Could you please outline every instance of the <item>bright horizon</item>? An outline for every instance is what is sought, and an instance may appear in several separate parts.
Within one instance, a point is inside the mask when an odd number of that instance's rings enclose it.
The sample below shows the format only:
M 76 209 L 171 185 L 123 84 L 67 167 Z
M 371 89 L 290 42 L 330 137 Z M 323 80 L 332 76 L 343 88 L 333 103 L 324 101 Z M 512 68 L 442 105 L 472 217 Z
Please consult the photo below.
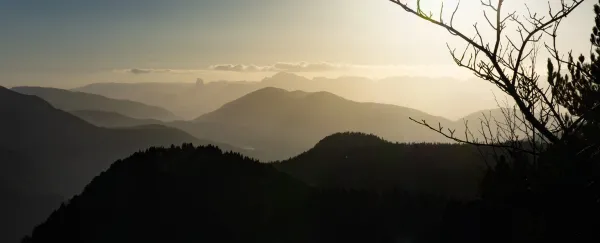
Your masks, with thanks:
M 281 0 L 166 1 L 158 0 L 141 1 L 135 0 L 125 1 L 109 0 L 100 2 L 88 0 L 78 1 L 60 0 L 52 1 L 32 0 L 24 1 L 0 0 L 0 31 L 4 34 L 0 47 L 0 85 L 9 87 L 26 85 L 73 88 L 93 83 L 194 82 L 198 77 L 206 81 L 257 81 L 283 71 L 307 77 L 326 77 L 355 76 L 376 79 L 402 76 L 425 77 L 438 79 L 471 80 L 475 78 L 470 72 L 455 65 L 446 48 L 446 42 L 459 49 L 465 45 L 441 28 L 414 17 L 387 0 L 313 0 L 303 1 Z M 589 37 L 593 24 L 593 1 L 588 0 L 565 20 L 559 33 L 559 48 L 564 51 L 573 50 L 575 54 L 589 51 Z M 479 1 L 462 1 L 455 24 L 466 33 L 472 33 L 471 24 L 476 21 L 485 25 Z M 522 11 L 526 1 L 532 9 L 545 13 L 547 2 L 520 0 L 509 4 L 507 8 Z M 469 85 L 460 87 L 490 98 L 492 85 Z M 440 1 L 422 1 L 424 9 L 437 13 Z M 448 100 L 455 105 L 485 102 L 481 100 L 461 101 Z M 456 5 L 456 0 L 444 0 L 446 10 Z M 545 74 L 545 61 L 540 67 L 539 73 Z M 405 95 L 401 89 L 397 95 Z M 433 102 L 425 99 L 417 102 Z

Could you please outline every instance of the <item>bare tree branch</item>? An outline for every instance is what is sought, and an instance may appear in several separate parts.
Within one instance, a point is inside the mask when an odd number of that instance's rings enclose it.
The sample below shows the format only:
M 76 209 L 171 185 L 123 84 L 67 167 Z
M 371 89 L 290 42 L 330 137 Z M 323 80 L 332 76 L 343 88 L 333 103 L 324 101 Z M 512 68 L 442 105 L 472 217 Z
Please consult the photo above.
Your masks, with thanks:
M 550 36 L 555 40 L 558 27 L 561 21 L 581 4 L 584 0 L 570 0 L 569 5 L 564 0 L 560 0 L 561 8 L 554 12 L 550 3 L 548 3 L 548 14 L 544 16 L 539 15 L 531 10 L 525 3 L 526 14 L 519 15 L 515 12 L 503 15 L 503 8 L 504 0 L 498 0 L 494 3 L 490 0 L 479 0 L 484 9 L 483 15 L 488 24 L 495 32 L 492 49 L 485 41 L 477 23 L 472 24 L 475 32 L 474 37 L 469 37 L 454 26 L 454 19 L 460 5 L 460 1 L 453 12 L 450 24 L 443 21 L 443 5 L 439 14 L 439 20 L 433 19 L 433 14 L 425 14 L 421 7 L 420 0 L 416 1 L 416 8 L 412 8 L 405 1 L 397 0 L 389 0 L 409 13 L 445 29 L 466 42 L 467 46 L 462 53 L 456 53 L 456 49 L 452 48 L 447 44 L 450 54 L 456 64 L 471 71 L 478 77 L 493 83 L 505 93 L 512 97 L 524 118 L 530 125 L 527 129 L 531 134 L 533 141 L 537 141 L 536 137 L 538 133 L 544 135 L 542 139 L 552 143 L 558 143 L 562 141 L 556 131 L 566 131 L 568 128 L 557 106 L 557 102 L 548 89 L 544 90 L 538 84 L 539 75 L 535 70 L 539 44 L 544 36 Z M 498 143 L 500 137 L 505 139 L 514 138 L 514 134 L 510 134 L 509 130 L 499 129 L 499 133 L 482 135 L 494 137 L 491 142 Z M 517 43 L 504 33 L 509 24 L 513 24 L 522 42 Z M 544 43 L 547 50 L 551 51 L 551 55 L 562 63 L 567 62 L 560 59 L 554 42 L 553 48 Z M 489 18 L 488 12 L 495 13 L 495 18 L 494 22 Z M 524 64 L 527 59 L 531 60 L 530 67 Z M 490 121 L 483 122 L 484 127 L 491 125 Z M 521 129 L 519 126 L 508 129 Z

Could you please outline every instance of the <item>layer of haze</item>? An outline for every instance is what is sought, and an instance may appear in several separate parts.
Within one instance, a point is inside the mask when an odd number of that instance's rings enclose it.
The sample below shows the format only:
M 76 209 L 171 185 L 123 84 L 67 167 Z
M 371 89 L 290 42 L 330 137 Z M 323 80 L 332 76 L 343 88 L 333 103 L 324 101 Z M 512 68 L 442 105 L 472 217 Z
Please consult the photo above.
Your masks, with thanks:
M 72 88 L 92 83 L 111 82 L 194 82 L 198 77 L 207 81 L 224 80 L 244 80 L 257 81 L 281 71 L 289 71 L 308 77 L 362 76 L 377 79 L 393 76 L 433 77 L 442 80 L 447 76 L 457 80 L 471 78 L 470 74 L 454 65 L 446 49 L 445 41 L 460 48 L 461 42 L 453 38 L 444 30 L 418 19 L 386 0 L 311 0 L 303 1 L 281 0 L 223 0 L 219 1 L 107 0 L 103 1 L 81 0 L 0 0 L 0 30 L 2 37 L 0 44 L 0 85 L 7 86 L 33 85 Z M 593 22 L 592 1 L 588 0 L 563 23 L 559 46 L 564 50 L 572 49 L 576 53 L 589 51 L 588 37 Z M 456 25 L 468 33 L 473 33 L 472 22 L 478 21 L 486 28 L 481 12 L 478 0 L 466 0 L 458 13 Z M 545 13 L 547 1 L 520 1 L 511 1 L 507 8 L 525 13 L 523 4 L 527 2 L 532 9 Z M 490 98 L 492 86 L 459 84 L 458 88 Z M 482 100 L 447 100 L 457 105 L 478 104 L 463 109 L 474 111 L 481 108 Z M 424 8 L 438 11 L 440 1 L 422 1 Z M 421 97 L 413 102 L 427 102 L 428 93 L 410 95 Z M 455 5 L 456 1 L 444 1 L 447 10 Z M 488 98 L 484 106 L 495 106 Z M 409 96 L 398 89 L 397 96 Z M 401 104 L 414 107 L 418 105 Z

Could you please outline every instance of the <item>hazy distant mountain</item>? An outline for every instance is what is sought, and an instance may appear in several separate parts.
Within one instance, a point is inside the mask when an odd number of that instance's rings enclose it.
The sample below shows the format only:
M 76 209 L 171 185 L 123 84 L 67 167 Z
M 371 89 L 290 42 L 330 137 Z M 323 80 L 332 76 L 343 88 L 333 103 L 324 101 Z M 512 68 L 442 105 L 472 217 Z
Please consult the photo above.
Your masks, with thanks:
M 425 193 L 461 198 L 474 198 L 478 192 L 478 183 L 482 177 L 485 170 L 485 164 L 477 150 L 469 145 L 447 144 L 407 144 L 391 143 L 373 135 L 358 133 L 337 133 L 321 140 L 310 150 L 288 160 L 276 163 L 275 167 L 300 179 L 312 185 L 317 185 L 322 187 L 362 189 L 389 190 L 395 188 L 414 192 Z
M 152 119 L 138 119 L 126 116 L 115 112 L 111 112 L 92 110 L 79 110 L 75 111 L 70 111 L 68 112 L 86 121 L 87 122 L 97 126 L 110 128 L 121 127 L 128 127 L 144 125 L 155 124 L 163 124 L 163 122 L 158 120 Z
M 457 121 L 462 121 L 466 120 L 470 122 L 474 122 L 478 124 L 483 120 L 484 121 L 488 119 L 492 122 L 495 120 L 499 122 L 505 122 L 507 116 L 508 117 L 512 117 L 512 115 L 516 113 L 510 108 L 494 108 L 496 109 L 479 110 L 481 111 L 474 112 L 465 116 L 461 118 Z
M 183 142 L 192 142 L 196 144 L 208 144 L 209 142 L 199 140 L 188 134 L 177 129 L 156 125 L 117 129 L 107 129 L 94 126 L 71 114 L 55 108 L 47 102 L 36 96 L 22 94 L 0 87 L 0 157 L 0 184 L 0 188 L 33 198 L 46 195 L 70 196 L 80 191 L 91 178 L 107 168 L 114 161 L 124 157 L 136 151 L 152 146 L 179 144 Z M 2 220 L 8 220 L 9 224 L 13 222 L 14 218 L 1 217 Z M 2 238 L 14 232 L 0 234 Z M 235 148 L 224 146 L 226 150 Z M 3 243 L 6 239 L 0 239 Z
M 437 78 L 402 76 L 390 77 L 382 79 L 371 79 L 362 77 L 344 76 L 334 78 L 316 77 L 312 79 L 289 73 L 278 73 L 271 77 L 267 77 L 260 82 L 264 87 L 275 87 L 290 90 L 300 90 L 308 92 L 315 92 L 326 91 L 351 100 L 361 102 L 370 102 L 403 106 L 423 111 L 427 113 L 454 119 L 474 111 L 497 106 L 491 92 L 495 87 L 484 81 L 478 80 L 459 80 L 451 78 Z
M 231 102 L 212 112 L 199 117 L 192 122 L 182 121 L 170 122 L 165 125 L 179 128 L 194 135 L 194 136 L 227 143 L 253 151 L 257 158 L 268 161 L 285 159 L 305 151 L 322 138 L 336 132 L 354 131 L 376 134 L 390 141 L 407 142 L 450 142 L 446 138 L 428 129 L 409 120 L 408 118 L 424 119 L 436 128 L 439 121 L 442 126 L 457 129 L 456 135 L 462 139 L 464 126 L 463 121 L 452 121 L 408 108 L 383 104 L 354 102 L 326 92 L 313 93 L 300 91 L 289 92 L 282 89 L 272 88 L 263 88 Z M 87 111 L 74 114 L 95 125 L 108 127 L 155 124 L 155 121 L 128 118 L 115 114 Z M 301 84 L 305 78 L 291 74 L 281 73 L 261 82 L 275 85 L 292 87 L 296 84 Z M 123 93 L 135 93 L 135 89 L 152 90 L 162 87 L 166 90 L 184 86 L 161 84 L 110 84 L 116 86 L 123 85 L 123 90 L 132 91 Z M 235 85 L 223 82 L 198 85 L 197 92 L 208 92 L 219 85 L 226 91 Z M 468 117 L 472 128 L 480 123 L 476 114 Z M 109 87 L 97 84 L 87 87 L 92 88 Z M 237 84 L 237 87 L 249 87 L 251 84 Z M 354 78 L 357 83 L 366 82 L 362 79 Z M 283 84 L 281 80 L 290 80 L 289 84 Z
M 23 242 L 179 242 L 263 242 L 267 243 L 284 242 L 300 243 L 309 242 L 319 243 L 342 242 L 395 242 L 405 239 L 420 242 L 431 242 L 440 236 L 439 227 L 446 201 L 441 198 L 395 192 L 350 191 L 341 189 L 324 189 L 310 187 L 273 167 L 237 154 L 225 153 L 214 147 L 193 147 L 185 144 L 181 147 L 164 148 L 151 148 L 114 163 L 108 170 L 96 177 L 85 187 L 84 191 L 56 209 L 49 218 L 36 227 Z
M 47 101 L 55 107 L 59 109 L 67 111 L 88 110 L 92 110 L 118 113 L 135 118 L 145 119 L 172 120 L 178 119 L 173 113 L 163 108 L 156 106 L 152 106 L 130 100 L 126 98 L 119 100 L 109 98 L 99 95 L 52 88 L 40 87 L 15 87 L 11 90 L 24 94 L 35 95 Z
M 197 83 L 123 83 L 101 83 L 93 84 L 78 88 L 73 90 L 89 93 L 97 94 L 117 99 L 128 99 L 133 100 L 147 104 L 164 107 L 185 119 L 191 119 L 205 113 L 210 112 L 218 108 L 224 104 L 260 88 L 257 83 L 247 82 L 213 82 L 205 84 L 202 81 Z
M 445 126 L 451 126 L 456 123 L 440 117 L 435 117 L 413 109 L 383 104 L 353 102 L 327 92 L 312 93 L 300 91 L 289 92 L 282 89 L 272 88 L 264 88 L 227 104 L 215 111 L 204 115 L 192 121 L 179 121 L 164 123 L 165 125 L 179 128 L 196 136 L 214 141 L 219 141 L 241 147 L 263 161 L 269 161 L 289 158 L 307 150 L 324 137 L 336 132 L 355 131 L 377 134 L 393 141 L 412 142 L 449 142 L 445 138 L 409 120 L 409 117 L 424 119 L 433 124 L 440 122 Z M 118 127 L 147 124 L 159 124 L 158 121 L 135 119 L 112 113 L 89 111 L 79 111 L 72 113 L 93 124 L 106 127 Z
M 479 140 L 483 141 L 483 136 L 479 135 L 482 130 L 485 131 L 486 137 L 492 134 L 496 137 L 505 138 L 510 138 L 512 133 L 520 139 L 524 139 L 531 136 L 531 131 L 527 130 L 527 127 L 531 127 L 526 121 L 518 109 L 514 110 L 513 108 L 495 108 L 497 109 L 482 110 L 468 115 L 462 118 L 457 121 L 458 125 L 465 127 L 465 122 L 469 122 L 467 124 L 469 128 L 473 133 L 478 135 Z
M 73 90 L 102 95 L 108 97 L 119 99 L 128 99 L 163 107 L 186 119 L 192 119 L 201 115 L 215 110 L 227 103 L 239 98 L 244 95 L 265 87 L 275 87 L 291 91 L 298 90 L 309 92 L 315 92 L 326 91 L 354 101 L 391 104 L 408 107 L 424 111 L 428 113 L 455 119 L 474 111 L 496 107 L 496 103 L 490 91 L 495 87 L 484 81 L 478 80 L 465 81 L 448 78 L 400 77 L 391 77 L 377 80 L 360 77 L 346 77 L 332 78 L 316 77 L 312 79 L 290 73 L 281 72 L 257 82 L 218 81 L 205 83 L 201 80 L 196 83 L 98 83 L 85 86 Z
M 325 136 L 338 132 L 354 131 L 375 134 L 391 141 L 408 142 L 449 142 L 445 138 L 409 120 L 409 116 L 418 119 L 425 119 L 432 123 L 453 124 L 453 122 L 443 118 L 434 116 L 412 109 L 398 106 L 372 103 L 361 103 L 348 100 L 326 92 L 311 93 L 300 91 L 291 92 L 276 88 L 265 88 L 249 94 L 225 105 L 216 111 L 200 116 L 192 122 L 176 122 L 168 124 L 188 132 L 195 136 L 224 142 L 240 147 L 256 148 L 272 156 L 263 159 L 272 160 L 285 159 L 298 154 L 308 149 Z

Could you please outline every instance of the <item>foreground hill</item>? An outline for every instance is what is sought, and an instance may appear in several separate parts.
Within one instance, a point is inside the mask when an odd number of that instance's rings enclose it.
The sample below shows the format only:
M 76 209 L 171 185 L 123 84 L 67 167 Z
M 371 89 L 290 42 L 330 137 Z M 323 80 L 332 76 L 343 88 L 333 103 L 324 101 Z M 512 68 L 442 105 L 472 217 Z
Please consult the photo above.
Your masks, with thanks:
M 285 159 L 305 151 L 325 136 L 338 132 L 354 131 L 375 134 L 387 140 L 402 142 L 447 142 L 450 141 L 429 130 L 409 120 L 409 116 L 418 119 L 425 119 L 434 123 L 453 124 L 453 122 L 412 109 L 393 105 L 354 102 L 326 92 L 311 93 L 299 91 L 291 92 L 275 88 L 265 88 L 251 93 L 225 105 L 216 111 L 200 116 L 192 122 L 176 122 L 168 125 L 179 128 L 195 136 L 209 139 L 222 141 L 240 147 L 247 147 L 266 151 L 270 156 L 267 160 L 278 160 Z
M 116 162 L 87 185 L 82 193 L 60 207 L 23 242 L 394 242 L 412 240 L 420 242 L 439 236 L 433 233 L 439 224 L 444 206 L 444 200 L 428 197 L 414 197 L 401 193 L 373 193 L 364 191 L 324 190 L 309 187 L 266 164 L 232 153 L 223 153 L 216 147 L 195 147 L 185 144 L 181 147 L 152 148 Z
M 433 194 L 466 199 L 475 197 L 478 192 L 478 183 L 481 179 L 485 170 L 485 164 L 477 150 L 471 146 L 454 144 L 405 144 L 391 143 L 373 135 L 358 133 L 339 133 L 324 138 L 311 149 L 291 159 L 275 163 L 275 167 L 300 179 L 310 184 L 325 187 L 338 187 L 360 189 L 387 190 L 397 188 L 414 192 Z
M 22 94 L 0 87 L 0 157 L 0 188 L 34 199 L 38 196 L 53 195 L 68 197 L 80 191 L 91 178 L 108 167 L 112 162 L 139 150 L 152 146 L 179 144 L 183 142 L 191 142 L 197 144 L 208 144 L 208 141 L 202 141 L 180 130 L 158 125 L 116 129 L 107 129 L 94 126 L 64 111 L 55 108 L 47 102 L 36 96 Z M 16 233 L 4 229 L 0 234 L 0 242 L 10 242 L 9 235 Z M 16 218 L 0 217 L 1 224 L 13 223 Z M 224 149 L 233 149 L 224 145 Z M 23 203 L 21 205 L 35 205 Z
M 130 117 L 143 119 L 176 120 L 177 118 L 173 113 L 163 108 L 156 106 L 152 106 L 137 102 L 131 101 L 127 99 L 112 99 L 99 95 L 53 88 L 37 87 L 15 87 L 11 90 L 24 94 L 35 95 L 47 101 L 55 107 L 59 109 L 67 111 L 92 110 L 119 113 Z

